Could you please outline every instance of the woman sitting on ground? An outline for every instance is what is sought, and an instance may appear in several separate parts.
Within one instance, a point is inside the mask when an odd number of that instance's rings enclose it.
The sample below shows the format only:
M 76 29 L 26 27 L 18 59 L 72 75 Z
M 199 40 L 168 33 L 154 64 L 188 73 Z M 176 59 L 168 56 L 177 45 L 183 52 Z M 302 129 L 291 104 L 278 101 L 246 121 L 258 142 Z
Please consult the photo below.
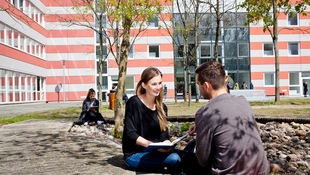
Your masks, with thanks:
M 99 112 L 99 102 L 95 97 L 95 92 L 93 88 L 89 89 L 86 99 L 83 102 L 82 111 L 78 121 L 77 124 L 82 125 L 82 124 L 87 125 L 88 125 L 88 123 L 93 121 L 97 123 L 97 125 L 101 125 L 102 123 L 106 123 L 105 119 L 102 116 Z
M 124 123 L 124 130 L 122 140 L 122 144 L 125 162 L 130 169 L 144 171 L 162 171 L 165 169 L 173 169 L 181 160 L 180 156 L 176 153 L 172 152 L 173 148 L 169 150 L 159 149 L 152 152 L 144 152 L 145 148 L 150 144 L 154 142 L 170 142 L 167 125 L 167 107 L 162 103 L 163 96 L 162 73 L 157 68 L 149 67 L 142 72 L 141 79 L 137 85 L 136 91 L 136 95 L 130 98 L 126 104 L 125 118 Z

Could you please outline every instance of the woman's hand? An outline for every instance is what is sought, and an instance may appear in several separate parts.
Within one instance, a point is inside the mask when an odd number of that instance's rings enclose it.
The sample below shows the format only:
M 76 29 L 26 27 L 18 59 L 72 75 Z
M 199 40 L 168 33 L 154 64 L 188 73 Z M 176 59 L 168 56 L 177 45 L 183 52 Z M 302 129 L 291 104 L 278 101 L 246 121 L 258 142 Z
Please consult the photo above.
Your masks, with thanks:
M 191 125 L 189 128 L 188 133 L 189 135 L 194 136 L 196 135 L 196 130 L 195 125 Z

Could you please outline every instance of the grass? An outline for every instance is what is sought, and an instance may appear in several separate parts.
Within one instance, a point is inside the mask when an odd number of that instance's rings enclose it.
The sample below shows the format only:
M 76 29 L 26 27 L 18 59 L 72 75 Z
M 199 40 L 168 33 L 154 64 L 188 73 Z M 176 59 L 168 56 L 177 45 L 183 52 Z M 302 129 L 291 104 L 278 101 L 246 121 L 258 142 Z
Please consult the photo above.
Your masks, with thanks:
M 6 124 L 14 123 L 23 121 L 31 119 L 60 119 L 67 118 L 65 119 L 71 118 L 73 117 L 69 117 L 53 116 L 47 116 L 31 115 L 19 115 L 21 116 L 17 116 L 8 118 L 1 118 L 0 121 L 0 126 Z
M 278 105 L 274 105 L 273 102 L 267 103 L 269 102 L 249 102 L 253 108 L 255 114 L 258 115 L 286 116 L 310 116 L 310 110 L 309 106 L 302 106 L 305 105 L 310 105 L 310 98 L 301 98 L 297 99 L 281 99 L 280 104 Z M 31 119 L 77 119 L 81 112 L 81 108 L 80 107 L 76 108 L 68 108 L 38 112 L 31 113 L 14 117 L 10 117 L 0 118 L 0 125 L 12 123 L 23 121 Z M 166 104 L 168 108 L 168 117 L 183 116 L 194 116 L 196 112 L 199 108 L 208 102 L 200 102 L 198 103 L 194 102 L 190 103 L 193 104 L 189 107 L 187 102 L 180 102 L 176 103 L 172 102 L 167 102 Z M 104 105 L 100 110 L 101 114 L 106 118 L 114 118 L 114 111 L 110 109 L 109 110 L 107 105 Z

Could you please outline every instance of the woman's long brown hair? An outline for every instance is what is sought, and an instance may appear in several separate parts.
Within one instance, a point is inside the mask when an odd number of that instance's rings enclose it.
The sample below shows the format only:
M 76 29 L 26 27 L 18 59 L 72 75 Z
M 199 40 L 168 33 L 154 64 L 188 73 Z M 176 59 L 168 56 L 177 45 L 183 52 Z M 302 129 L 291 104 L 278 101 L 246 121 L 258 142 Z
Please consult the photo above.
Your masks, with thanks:
M 138 83 L 136 89 L 136 93 L 137 95 L 141 95 L 146 93 L 146 90 L 142 87 L 142 83 L 147 84 L 149 80 L 159 75 L 162 77 L 162 74 L 159 69 L 158 69 L 154 67 L 148 67 L 142 72 L 141 79 Z M 155 97 L 155 100 L 156 108 L 158 112 L 158 118 L 160 126 L 161 131 L 165 131 L 167 127 L 167 118 L 163 108 L 163 103 L 162 105 L 163 97 L 163 93 L 164 95 L 163 88 L 162 88 L 159 95 Z

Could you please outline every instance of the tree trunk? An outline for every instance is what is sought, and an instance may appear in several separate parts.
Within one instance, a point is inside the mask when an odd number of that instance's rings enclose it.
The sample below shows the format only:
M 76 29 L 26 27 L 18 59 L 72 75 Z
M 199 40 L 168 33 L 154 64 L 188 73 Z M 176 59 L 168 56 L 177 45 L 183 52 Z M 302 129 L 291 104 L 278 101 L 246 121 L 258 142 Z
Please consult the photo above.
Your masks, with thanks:
M 198 18 L 199 12 L 199 8 L 200 4 L 199 0 L 196 0 L 196 4 L 195 17 L 195 25 L 194 29 L 195 39 L 194 49 L 195 49 L 194 55 L 194 59 L 195 63 L 194 62 L 195 69 L 197 68 L 198 64 L 198 55 L 197 57 L 199 42 L 199 32 L 198 34 L 199 24 Z M 196 103 L 200 102 L 199 101 L 199 88 L 196 82 L 195 84 L 195 91 L 196 97 L 195 95 Z M 196 80 L 196 77 L 194 73 L 194 80 Z
M 277 5 L 275 1 L 275 0 L 272 1 L 273 5 L 273 18 L 274 22 L 273 33 L 273 40 L 275 56 L 275 91 L 275 104 L 279 104 L 280 100 L 280 84 L 279 75 L 280 71 L 279 62 L 279 57 L 278 40 L 278 25 L 277 16 L 278 14 Z
M 126 78 L 127 64 L 128 55 L 130 44 L 130 31 L 131 21 L 130 19 L 125 17 L 123 26 L 124 28 L 123 33 L 123 37 L 121 45 L 120 62 L 118 66 L 119 68 L 118 86 L 117 87 L 115 99 L 115 107 L 114 111 L 115 117 L 114 115 L 115 123 L 114 131 L 113 133 L 114 137 L 120 137 L 123 131 L 123 124 L 124 114 L 123 109 L 124 111 L 123 102 L 123 98 L 122 100 L 124 90 L 125 88 L 125 82 Z
M 214 49 L 214 60 L 217 61 L 218 61 L 218 43 L 220 35 L 220 13 L 219 9 L 220 11 L 219 2 L 221 0 L 217 0 L 216 9 L 216 35 Z
M 103 61 L 103 47 L 104 49 L 103 42 L 103 36 L 102 21 L 102 17 L 99 21 L 99 31 L 98 35 L 99 33 L 100 48 L 98 68 L 99 68 L 99 82 L 98 86 L 99 100 L 99 107 L 102 107 L 102 75 L 103 71 L 102 73 Z
M 177 73 L 176 75 L 177 71 L 176 66 L 174 66 L 174 92 L 175 96 L 174 99 L 176 104 L 177 102 L 177 95 L 178 91 L 176 90 L 178 90 L 177 83 Z M 174 63 L 176 63 L 176 59 L 174 55 Z
M 189 65 L 187 70 L 188 80 L 188 106 L 191 106 L 191 74 L 190 67 Z
M 188 42 L 185 38 L 183 44 L 183 58 L 184 74 L 184 83 L 183 94 L 184 102 L 187 102 L 187 94 L 188 90 L 187 81 L 187 70 L 189 66 L 188 65 L 187 59 L 186 56 L 187 58 L 188 48 Z

